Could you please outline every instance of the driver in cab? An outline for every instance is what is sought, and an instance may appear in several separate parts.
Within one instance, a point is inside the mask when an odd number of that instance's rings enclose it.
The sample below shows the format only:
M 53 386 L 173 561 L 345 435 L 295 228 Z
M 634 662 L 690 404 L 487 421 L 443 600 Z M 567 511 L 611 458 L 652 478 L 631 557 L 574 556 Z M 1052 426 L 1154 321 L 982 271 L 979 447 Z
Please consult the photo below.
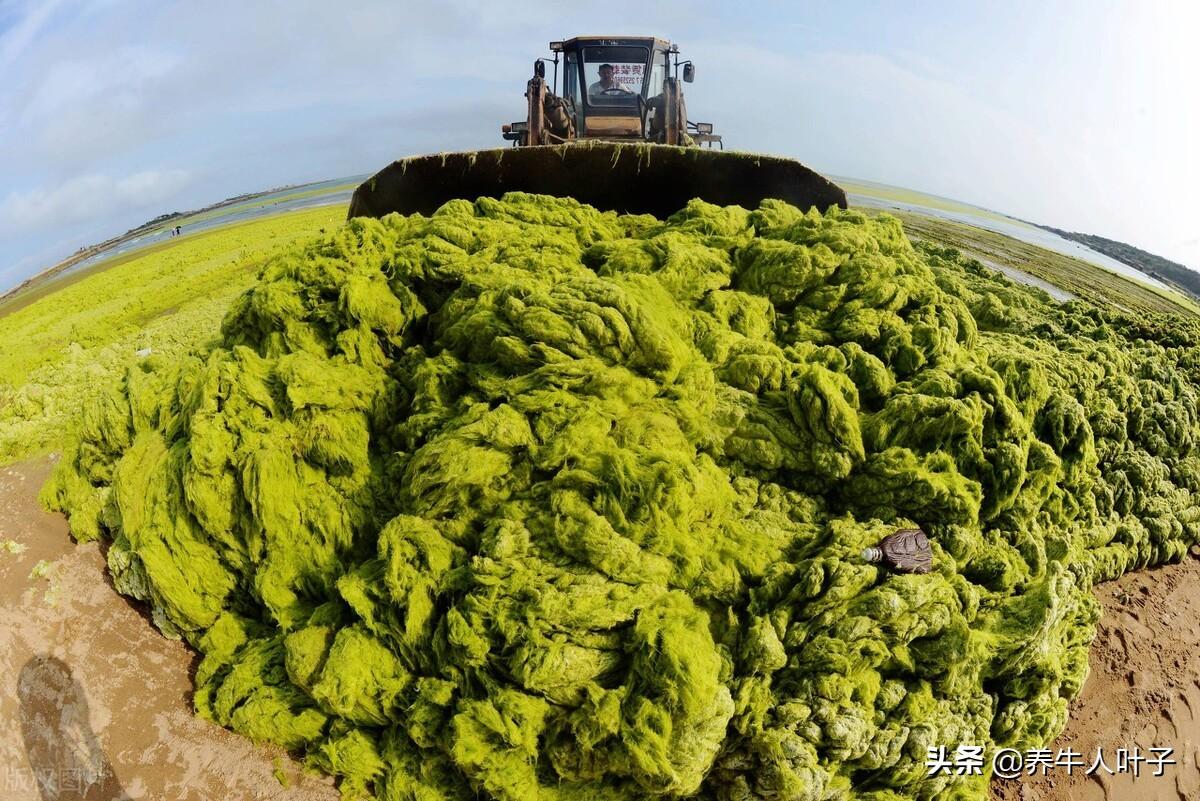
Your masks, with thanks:
M 588 91 L 589 98 L 594 98 L 604 95 L 628 95 L 634 93 L 614 79 L 614 67 L 610 64 L 602 64 L 599 68 L 600 80 L 590 85 Z

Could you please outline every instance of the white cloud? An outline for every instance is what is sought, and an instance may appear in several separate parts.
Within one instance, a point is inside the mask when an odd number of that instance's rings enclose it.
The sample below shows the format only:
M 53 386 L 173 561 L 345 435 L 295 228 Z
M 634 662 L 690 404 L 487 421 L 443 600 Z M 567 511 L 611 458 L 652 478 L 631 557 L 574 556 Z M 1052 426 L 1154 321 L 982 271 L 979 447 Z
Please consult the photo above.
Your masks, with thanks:
M 137 147 L 169 126 L 175 109 L 169 99 L 171 78 L 182 59 L 178 55 L 161 48 L 133 44 L 85 56 L 63 58 L 55 61 L 26 85 L 23 96 L 16 100 L 16 122 L 34 144 L 50 159 L 71 164 L 86 164 L 93 158 Z
M 184 169 L 143 171 L 119 178 L 98 174 L 79 176 L 57 186 L 10 193 L 0 205 L 0 230 L 24 233 L 48 227 L 87 222 L 102 214 L 116 214 L 139 209 L 157 209 L 178 195 L 192 180 L 192 174 Z
M 62 4 L 62 0 L 40 0 L 40 2 L 21 4 L 13 4 L 18 7 L 10 12 L 18 20 L 0 35 L 0 67 L 6 67 L 13 63 L 29 46 L 36 36 L 47 24 L 55 12 Z

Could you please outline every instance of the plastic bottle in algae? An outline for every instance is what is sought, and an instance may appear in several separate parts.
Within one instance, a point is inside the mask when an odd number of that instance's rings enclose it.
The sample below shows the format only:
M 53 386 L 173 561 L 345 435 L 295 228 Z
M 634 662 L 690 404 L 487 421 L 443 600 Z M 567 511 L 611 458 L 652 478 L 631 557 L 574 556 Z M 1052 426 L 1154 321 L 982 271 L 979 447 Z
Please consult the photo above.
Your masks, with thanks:
M 929 573 L 932 566 L 932 554 L 928 539 L 924 532 L 917 528 L 899 529 L 885 538 L 875 547 L 866 548 L 861 555 L 867 562 L 880 563 L 898 572 L 913 573 Z

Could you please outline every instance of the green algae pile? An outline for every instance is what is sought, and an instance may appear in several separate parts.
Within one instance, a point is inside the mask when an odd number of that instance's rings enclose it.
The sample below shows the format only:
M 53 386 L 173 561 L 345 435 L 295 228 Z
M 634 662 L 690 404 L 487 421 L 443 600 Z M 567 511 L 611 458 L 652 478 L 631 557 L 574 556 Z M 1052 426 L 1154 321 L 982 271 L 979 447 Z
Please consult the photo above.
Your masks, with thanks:
M 312 766 L 341 778 L 342 794 L 400 801 L 455 799 L 985 799 L 987 776 L 925 775 L 930 747 L 1042 747 L 1058 733 L 1082 684 L 1098 611 L 1093 582 L 1180 557 L 1200 536 L 1196 326 L 1123 318 L 1077 302 L 1059 306 L 944 249 L 912 246 L 895 219 L 833 209 L 823 216 L 767 200 L 754 212 L 695 201 L 666 221 L 600 212 L 572 201 L 512 193 L 501 200 L 451 201 L 433 215 L 353 220 L 328 236 L 274 255 L 225 317 L 220 344 L 204 354 L 141 360 L 82 415 L 74 444 L 43 493 L 80 539 L 105 538 L 115 587 L 150 604 L 157 626 L 201 652 L 194 691 L 197 713 L 245 735 L 302 752 Z M 859 553 L 899 527 L 917 525 L 931 536 L 933 573 L 900 576 L 863 561 Z
M 170 357 L 194 349 L 218 336 L 222 317 L 235 297 L 253 285 L 265 251 L 316 235 L 323 227 L 336 228 L 344 216 L 344 207 L 329 207 L 286 213 L 177 238 L 132 253 L 120 254 L 78 274 L 64 275 L 0 299 L 0 465 L 65 447 L 64 435 L 92 399 L 94 389 L 105 387 L 121 376 L 130 357 L 142 350 Z

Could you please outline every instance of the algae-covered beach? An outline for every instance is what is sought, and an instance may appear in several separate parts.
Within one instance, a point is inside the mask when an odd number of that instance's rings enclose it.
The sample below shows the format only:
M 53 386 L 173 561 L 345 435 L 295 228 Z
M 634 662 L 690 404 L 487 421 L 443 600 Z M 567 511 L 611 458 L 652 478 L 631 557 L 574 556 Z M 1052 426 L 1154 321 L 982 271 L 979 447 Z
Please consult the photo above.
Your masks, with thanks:
M 0 0 L 0 596 L 0 797 L 11 801 L 1200 801 L 1200 267 L 1197 73 L 1200 6 L 1186 3 L 654 4 L 432 3 L 71 3 Z
M 1028 749 L 1054 743 L 1088 674 L 1088 652 L 1102 611 L 1092 587 L 1131 571 L 1184 559 L 1200 537 L 1196 490 L 1196 324 L 1188 301 L 1136 288 L 1109 298 L 1102 275 L 1066 304 L 984 266 L 964 238 L 1023 273 L 1061 279 L 1060 263 L 1032 248 L 926 218 L 832 211 L 822 215 L 771 202 L 750 210 L 693 203 L 667 220 L 602 213 L 568 200 L 515 195 L 449 204 L 433 215 L 342 222 L 335 206 L 224 229 L 96 272 L 0 320 L 37 346 L 11 363 L 3 423 L 6 461 L 62 452 L 42 499 L 69 514 L 74 538 L 97 543 L 113 588 L 146 614 L 122 625 L 197 658 L 186 703 L 204 720 L 288 752 L 315 771 L 338 779 L 342 794 L 388 798 L 987 798 L 988 775 L 927 775 L 927 749 L 962 743 Z M 859 553 L 899 527 L 920 526 L 933 541 L 933 572 L 903 576 L 863 562 Z M 263 793 L 324 793 L 324 785 L 275 785 Z M 122 751 L 117 728 L 98 732 L 110 755 Z M 45 587 L 20 602 L 45 608 Z

